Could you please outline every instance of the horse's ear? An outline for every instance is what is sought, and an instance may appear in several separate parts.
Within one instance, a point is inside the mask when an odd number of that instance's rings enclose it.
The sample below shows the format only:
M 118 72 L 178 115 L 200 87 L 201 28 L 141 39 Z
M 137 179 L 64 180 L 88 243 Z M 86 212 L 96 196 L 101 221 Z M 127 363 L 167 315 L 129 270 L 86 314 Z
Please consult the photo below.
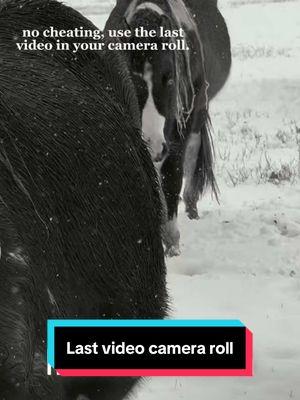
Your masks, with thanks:
M 128 17 L 124 16 L 123 21 L 126 28 L 127 29 L 131 30 L 132 29 L 130 23 L 127 18 Z
M 126 17 L 127 16 L 124 16 L 123 21 L 124 29 L 132 31 L 131 32 L 131 33 L 133 37 L 133 29 L 130 23 Z M 123 41 L 125 41 L 129 39 L 123 38 Z
M 122 2 L 122 9 L 124 10 L 124 14 L 128 24 L 130 24 L 136 9 L 137 2 L 138 0 L 128 0 L 124 2 Z
M 160 23 L 162 27 L 164 27 L 166 29 L 171 29 L 172 27 L 171 28 L 171 23 L 170 19 L 167 15 L 163 14 L 159 17 L 161 18 L 161 23 Z

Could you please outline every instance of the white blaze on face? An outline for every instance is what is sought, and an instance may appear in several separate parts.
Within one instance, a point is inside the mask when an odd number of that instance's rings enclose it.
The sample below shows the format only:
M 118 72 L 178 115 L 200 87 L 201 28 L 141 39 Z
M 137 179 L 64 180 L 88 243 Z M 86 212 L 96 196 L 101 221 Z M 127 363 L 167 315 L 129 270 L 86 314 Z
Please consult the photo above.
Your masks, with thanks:
M 147 143 L 149 143 L 152 158 L 154 161 L 161 156 L 165 142 L 164 133 L 165 118 L 161 115 L 159 113 L 155 105 L 153 97 L 153 70 L 151 65 L 147 62 L 145 66 L 143 77 L 144 81 L 147 83 L 148 91 L 148 97 L 147 101 L 143 110 L 142 119 L 142 129 L 144 138 Z
M 164 12 L 161 7 L 160 7 L 156 4 L 152 2 L 145 2 L 136 7 L 135 13 L 136 12 L 140 10 L 150 10 L 158 14 L 159 15 L 163 15 L 164 13 Z

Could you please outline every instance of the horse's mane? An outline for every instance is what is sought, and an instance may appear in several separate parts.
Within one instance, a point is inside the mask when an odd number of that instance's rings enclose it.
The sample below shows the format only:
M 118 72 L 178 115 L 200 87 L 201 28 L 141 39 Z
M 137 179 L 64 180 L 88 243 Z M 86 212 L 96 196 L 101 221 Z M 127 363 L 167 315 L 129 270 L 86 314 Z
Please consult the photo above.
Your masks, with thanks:
M 148 1 L 138 0 L 132 0 L 126 10 L 125 17 L 129 24 L 136 12 L 143 8 L 149 8 L 160 15 L 164 14 L 167 19 L 171 29 L 178 29 L 182 28 L 185 32 L 192 32 L 196 35 L 196 39 L 195 43 L 197 47 L 195 50 L 199 53 L 200 57 L 199 64 L 195 67 L 201 70 L 202 82 L 202 86 L 201 91 L 203 92 L 205 108 L 208 109 L 208 99 L 207 94 L 208 84 L 206 80 L 206 75 L 204 61 L 204 55 L 203 48 L 198 28 L 191 14 L 185 4 L 183 0 L 164 0 L 158 3 L 157 0 Z M 190 116 L 194 109 L 194 103 L 196 92 L 193 80 L 191 61 L 188 51 L 173 51 L 175 72 L 175 79 L 177 99 L 177 110 L 176 117 L 180 134 L 182 132 Z M 175 43 L 176 38 L 169 39 Z

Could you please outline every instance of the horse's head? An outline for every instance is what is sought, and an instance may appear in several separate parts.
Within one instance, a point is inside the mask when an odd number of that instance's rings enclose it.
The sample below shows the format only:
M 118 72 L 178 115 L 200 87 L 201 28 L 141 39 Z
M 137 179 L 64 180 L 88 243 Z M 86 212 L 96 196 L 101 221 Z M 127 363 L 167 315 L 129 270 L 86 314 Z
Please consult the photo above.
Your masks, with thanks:
M 168 127 L 176 123 L 180 124 L 184 123 L 184 115 L 187 111 L 191 90 L 191 86 L 189 81 L 190 75 L 186 69 L 185 56 L 182 51 L 173 50 L 169 50 L 166 45 L 163 51 L 163 43 L 174 42 L 174 38 L 160 37 L 160 29 L 174 29 L 174 24 L 170 15 L 156 4 L 150 2 L 146 2 L 136 7 L 134 11 L 131 11 L 127 17 L 127 22 L 133 33 L 135 43 L 151 43 L 156 45 L 156 49 L 149 48 L 143 51 L 138 51 L 130 52 L 131 66 L 133 77 L 137 91 L 142 117 L 142 127 L 145 139 L 149 143 L 152 155 L 153 161 L 162 161 L 167 151 L 169 143 L 172 139 L 171 135 L 168 132 Z M 137 37 L 134 35 L 136 28 L 143 28 L 148 32 L 153 30 L 157 32 L 156 37 Z

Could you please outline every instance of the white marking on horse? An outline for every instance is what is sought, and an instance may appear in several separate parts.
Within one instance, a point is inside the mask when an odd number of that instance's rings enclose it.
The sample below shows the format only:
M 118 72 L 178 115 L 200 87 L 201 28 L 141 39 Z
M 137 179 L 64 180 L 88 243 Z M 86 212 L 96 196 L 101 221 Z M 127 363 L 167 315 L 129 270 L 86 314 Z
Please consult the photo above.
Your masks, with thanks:
M 154 161 L 161 156 L 165 142 L 164 133 L 165 119 L 158 111 L 155 105 L 153 97 L 153 84 L 152 80 L 153 76 L 153 70 L 151 64 L 147 62 L 145 66 L 143 78 L 146 83 L 148 88 L 148 98 L 145 106 L 143 110 L 142 119 L 142 128 L 143 134 L 145 141 L 149 143 L 150 147 L 151 156 Z
M 141 4 L 136 8 L 135 12 L 138 12 L 139 10 L 146 9 L 150 10 L 160 15 L 164 15 L 164 12 L 161 7 L 160 7 L 156 4 L 152 2 L 146 2 Z
M 186 203 L 188 201 L 194 196 L 193 178 L 196 169 L 198 156 L 201 145 L 201 133 L 192 133 L 188 139 L 188 143 L 186 148 L 184 164 L 184 170 L 186 178 L 185 184 L 184 195 L 184 199 Z

